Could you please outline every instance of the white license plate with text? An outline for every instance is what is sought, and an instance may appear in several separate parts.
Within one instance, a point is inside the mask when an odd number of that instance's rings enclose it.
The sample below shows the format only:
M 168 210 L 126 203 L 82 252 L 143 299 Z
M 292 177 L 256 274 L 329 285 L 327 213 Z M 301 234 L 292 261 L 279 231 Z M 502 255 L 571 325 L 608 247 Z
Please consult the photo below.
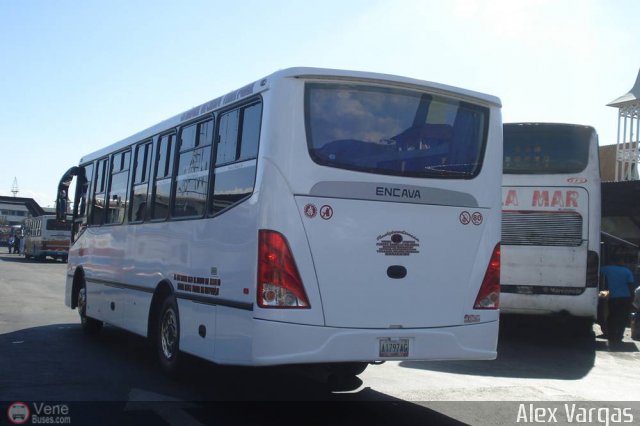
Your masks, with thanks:
M 383 338 L 379 340 L 379 356 L 385 358 L 408 357 L 409 353 L 410 340 L 407 338 L 399 338 L 395 339 L 389 338 Z

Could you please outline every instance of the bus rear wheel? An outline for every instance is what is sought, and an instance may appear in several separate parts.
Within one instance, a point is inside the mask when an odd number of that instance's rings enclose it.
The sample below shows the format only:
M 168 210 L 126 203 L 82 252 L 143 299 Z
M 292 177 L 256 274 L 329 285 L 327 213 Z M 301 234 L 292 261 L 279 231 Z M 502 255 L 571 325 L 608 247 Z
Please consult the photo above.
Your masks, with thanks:
M 176 300 L 174 296 L 167 296 L 164 300 L 160 308 L 156 328 L 156 349 L 160 366 L 165 373 L 172 376 L 177 370 L 179 362 L 179 343 L 180 335 L 179 318 Z
M 571 325 L 576 336 L 581 337 L 589 338 L 594 336 L 593 328 L 594 322 L 593 318 L 589 317 L 577 317 L 572 319 L 573 320 Z
M 82 330 L 86 333 L 84 334 L 93 335 L 97 334 L 101 330 L 103 326 L 103 322 L 89 317 L 86 315 L 87 297 L 86 284 L 84 281 L 78 290 L 77 299 L 77 307 L 80 318 Z

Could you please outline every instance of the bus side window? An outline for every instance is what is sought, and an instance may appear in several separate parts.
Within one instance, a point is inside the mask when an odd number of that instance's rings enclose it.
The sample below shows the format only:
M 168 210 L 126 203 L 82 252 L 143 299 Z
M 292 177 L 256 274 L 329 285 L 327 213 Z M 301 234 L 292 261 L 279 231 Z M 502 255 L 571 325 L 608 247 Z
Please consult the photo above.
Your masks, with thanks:
M 152 142 L 147 141 L 136 146 L 135 153 L 131 199 L 129 217 L 129 222 L 141 222 L 146 219 L 148 190 L 149 186 L 149 178 L 152 161 Z
M 106 223 L 111 224 L 121 224 L 123 221 L 128 200 L 127 193 L 131 151 L 120 152 L 113 155 L 111 165 L 111 172 L 109 178 L 109 187 L 108 206 Z
M 242 124 L 241 141 L 239 149 L 239 160 L 241 161 L 258 157 L 257 156 L 261 120 L 262 104 L 258 103 L 247 107 L 242 110 Z
M 87 209 L 87 202 L 90 184 L 92 180 L 93 174 L 93 164 L 89 164 L 84 167 L 84 173 L 78 183 L 77 190 L 77 198 L 74 204 L 78 206 L 77 216 L 80 218 L 85 218 L 86 223 Z
M 77 209 L 74 213 L 74 219 L 73 230 L 74 240 L 88 224 L 88 207 L 90 200 L 90 190 L 93 177 L 93 164 L 88 164 L 83 167 L 84 172 L 79 179 L 76 188 L 76 196 L 74 202 L 74 209 Z
M 106 174 L 108 163 L 108 159 L 102 159 L 97 162 L 97 169 L 93 187 L 94 187 L 93 197 L 92 195 L 93 202 L 91 206 L 89 225 L 102 225 L 104 221 L 106 187 Z
M 208 191 L 209 173 L 211 158 L 211 148 L 213 140 L 213 119 L 183 127 L 180 135 L 180 139 L 177 174 L 176 179 L 174 203 L 172 217 L 202 217 L 206 210 L 206 200 Z
M 176 136 L 175 134 L 161 136 L 157 149 L 155 160 L 155 172 L 153 186 L 150 216 L 152 220 L 159 220 L 168 218 L 171 192 L 171 185 L 173 173 L 173 161 Z
M 213 195 L 209 210 L 210 214 L 215 214 L 240 202 L 250 196 L 254 189 L 261 118 L 262 106 L 260 102 L 231 111 L 221 115 L 216 139 L 218 144 L 216 158 Z
M 236 109 L 228 112 L 221 115 L 217 135 L 217 143 L 216 166 L 233 162 L 236 160 L 237 156 L 238 140 L 239 128 L 240 110 Z

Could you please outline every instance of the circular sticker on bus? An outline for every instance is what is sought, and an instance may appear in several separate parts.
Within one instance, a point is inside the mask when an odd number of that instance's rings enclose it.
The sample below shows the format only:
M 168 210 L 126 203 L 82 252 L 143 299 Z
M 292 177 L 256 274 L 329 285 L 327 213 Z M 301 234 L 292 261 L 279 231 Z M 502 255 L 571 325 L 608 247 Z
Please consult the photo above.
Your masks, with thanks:
M 320 210 L 320 217 L 325 220 L 330 220 L 333 215 L 333 210 L 331 206 L 327 205 L 323 205 Z
M 306 204 L 304 208 L 304 214 L 309 218 L 314 218 L 317 214 L 317 207 L 313 204 Z
M 468 211 L 464 211 L 460 213 L 459 217 L 460 223 L 464 225 L 468 225 L 471 221 L 471 216 L 469 212 Z
M 473 224 L 477 226 L 483 223 L 483 215 L 479 212 L 474 212 L 472 215 L 471 220 Z

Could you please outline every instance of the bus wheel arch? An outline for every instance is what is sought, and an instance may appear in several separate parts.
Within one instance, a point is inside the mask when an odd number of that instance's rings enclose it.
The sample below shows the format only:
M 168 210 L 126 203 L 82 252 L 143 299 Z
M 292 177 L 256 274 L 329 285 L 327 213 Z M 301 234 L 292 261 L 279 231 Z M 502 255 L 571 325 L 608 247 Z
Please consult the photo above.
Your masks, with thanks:
M 81 326 L 85 334 L 94 335 L 98 333 L 103 328 L 103 322 L 87 316 L 86 313 L 87 294 L 86 285 L 86 281 L 84 275 L 84 271 L 79 267 L 74 276 L 72 291 L 72 308 L 77 308 L 81 322 Z
M 150 341 L 154 347 L 161 367 L 164 372 L 171 375 L 177 371 L 179 359 L 180 320 L 177 302 L 173 288 L 168 282 L 164 281 L 157 286 L 152 299 L 149 315 L 148 328 L 148 336 Z
M 73 309 L 77 308 L 78 304 L 79 291 L 82 285 L 84 285 L 84 271 L 81 267 L 77 267 L 74 275 L 71 296 L 71 308 Z

